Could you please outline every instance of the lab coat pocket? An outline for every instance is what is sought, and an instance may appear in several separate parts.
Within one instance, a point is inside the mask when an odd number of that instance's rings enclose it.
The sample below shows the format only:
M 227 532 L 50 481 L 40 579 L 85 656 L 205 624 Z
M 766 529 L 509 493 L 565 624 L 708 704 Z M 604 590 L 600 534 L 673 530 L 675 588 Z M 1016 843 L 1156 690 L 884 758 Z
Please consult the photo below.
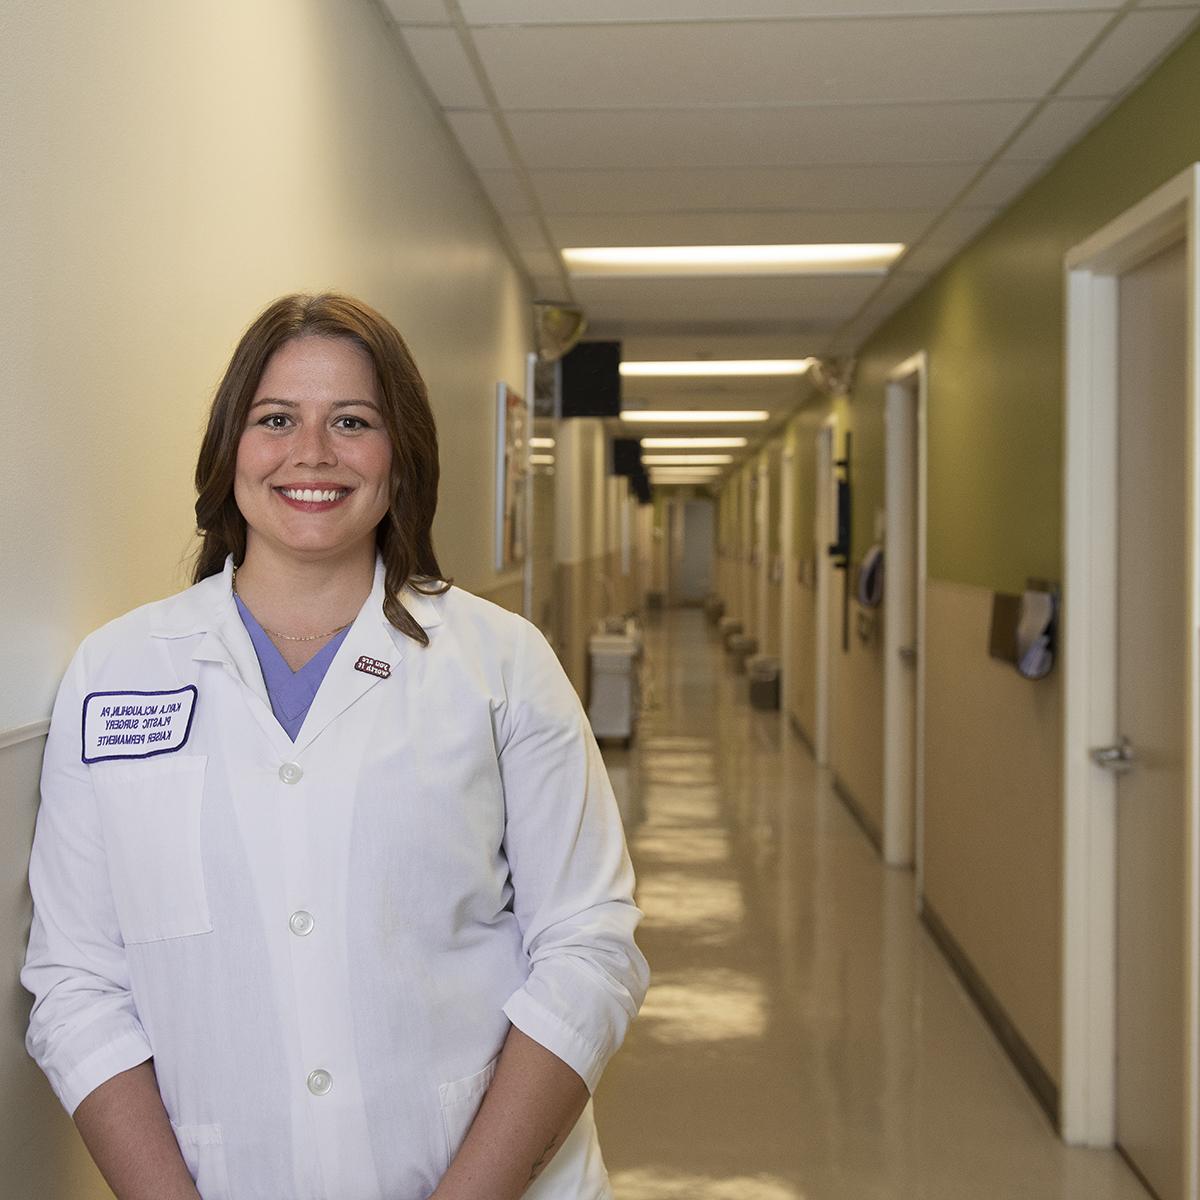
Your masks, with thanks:
M 441 1111 L 447 1150 L 447 1163 L 452 1162 L 463 1142 L 494 1076 L 499 1056 L 481 1070 L 464 1078 L 440 1085 Z
M 206 757 L 172 755 L 162 760 L 138 760 L 130 763 L 108 764 L 94 770 L 93 778 L 103 828 L 111 885 L 122 937 L 126 944 L 150 942 L 210 932 L 212 928 L 203 874 L 201 825 Z
M 195 1183 L 202 1200 L 229 1200 L 229 1188 L 221 1127 L 215 1124 L 173 1125 L 173 1129 L 186 1165 Z

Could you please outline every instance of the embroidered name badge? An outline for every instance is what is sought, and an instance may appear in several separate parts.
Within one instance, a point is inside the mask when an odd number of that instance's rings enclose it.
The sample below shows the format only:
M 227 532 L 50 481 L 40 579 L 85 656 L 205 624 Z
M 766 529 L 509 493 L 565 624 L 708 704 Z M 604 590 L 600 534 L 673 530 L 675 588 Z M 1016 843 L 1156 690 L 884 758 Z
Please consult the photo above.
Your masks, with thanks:
M 365 656 L 361 656 L 353 666 L 356 670 L 385 679 L 390 676 L 391 669 L 388 663 Z
M 89 763 L 113 759 L 137 759 L 178 751 L 186 744 L 190 731 L 198 692 L 194 684 L 175 691 L 92 692 L 84 699 L 82 715 L 82 762 Z

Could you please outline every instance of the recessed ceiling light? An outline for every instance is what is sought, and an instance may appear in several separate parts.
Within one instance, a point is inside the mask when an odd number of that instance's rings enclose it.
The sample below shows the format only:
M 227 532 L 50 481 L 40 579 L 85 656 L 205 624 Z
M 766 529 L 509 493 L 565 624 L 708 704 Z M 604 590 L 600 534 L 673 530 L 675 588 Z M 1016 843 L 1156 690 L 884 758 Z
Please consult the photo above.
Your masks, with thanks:
M 555 439 L 551 437 L 530 437 L 530 446 L 533 448 L 549 449 L 555 447 Z
M 534 454 L 530 456 L 530 461 L 532 465 L 553 465 L 555 461 L 554 455 L 538 454 Z
M 623 410 L 620 415 L 622 420 L 630 422 L 657 423 L 738 423 L 769 421 L 771 413 L 764 410 Z
M 811 358 L 798 359 L 647 361 L 624 361 L 620 363 L 620 374 L 625 377 L 784 376 L 799 376 L 809 370 L 815 360 Z
M 615 276 L 808 275 L 883 275 L 906 247 L 900 243 L 856 244 L 852 243 L 818 244 L 707 246 L 580 247 L 563 249 L 562 255 L 570 273 L 578 278 Z
M 743 448 L 748 445 L 748 438 L 736 437 L 646 437 L 639 439 L 643 449 L 692 449 Z
M 702 466 L 733 463 L 733 456 L 726 454 L 681 454 L 675 455 L 660 454 L 656 455 L 642 455 L 642 461 L 643 465 L 659 467 L 664 466 Z

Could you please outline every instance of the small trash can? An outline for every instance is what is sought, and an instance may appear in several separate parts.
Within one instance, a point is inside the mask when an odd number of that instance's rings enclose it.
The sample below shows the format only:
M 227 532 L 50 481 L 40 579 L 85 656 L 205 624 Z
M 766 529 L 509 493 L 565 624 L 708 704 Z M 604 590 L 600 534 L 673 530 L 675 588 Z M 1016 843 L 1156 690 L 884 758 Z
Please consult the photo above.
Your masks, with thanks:
M 752 707 L 762 710 L 777 710 L 780 705 L 780 660 L 776 657 L 764 655 L 756 655 L 748 660 L 746 668 L 749 679 L 749 697 Z
M 745 673 L 747 660 L 757 652 L 758 646 L 757 638 L 739 633 L 730 636 L 726 644 L 735 669 L 739 673 Z

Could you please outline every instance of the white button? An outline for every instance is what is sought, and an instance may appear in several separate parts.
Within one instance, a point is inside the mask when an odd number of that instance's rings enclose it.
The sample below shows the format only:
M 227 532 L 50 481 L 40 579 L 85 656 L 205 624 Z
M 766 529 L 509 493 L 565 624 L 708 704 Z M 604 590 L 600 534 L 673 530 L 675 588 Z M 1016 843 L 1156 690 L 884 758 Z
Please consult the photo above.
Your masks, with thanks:
M 307 1087 L 312 1094 L 322 1096 L 328 1093 L 332 1087 L 332 1078 L 328 1071 L 318 1069 L 311 1072 L 307 1079 Z
M 284 783 L 293 784 L 299 782 L 303 775 L 303 771 L 299 764 L 292 762 L 285 762 L 279 769 L 279 777 Z
M 292 914 L 289 920 L 289 927 L 294 934 L 301 937 L 307 936 L 312 930 L 314 926 L 314 919 L 310 913 L 304 910 L 298 910 Z

